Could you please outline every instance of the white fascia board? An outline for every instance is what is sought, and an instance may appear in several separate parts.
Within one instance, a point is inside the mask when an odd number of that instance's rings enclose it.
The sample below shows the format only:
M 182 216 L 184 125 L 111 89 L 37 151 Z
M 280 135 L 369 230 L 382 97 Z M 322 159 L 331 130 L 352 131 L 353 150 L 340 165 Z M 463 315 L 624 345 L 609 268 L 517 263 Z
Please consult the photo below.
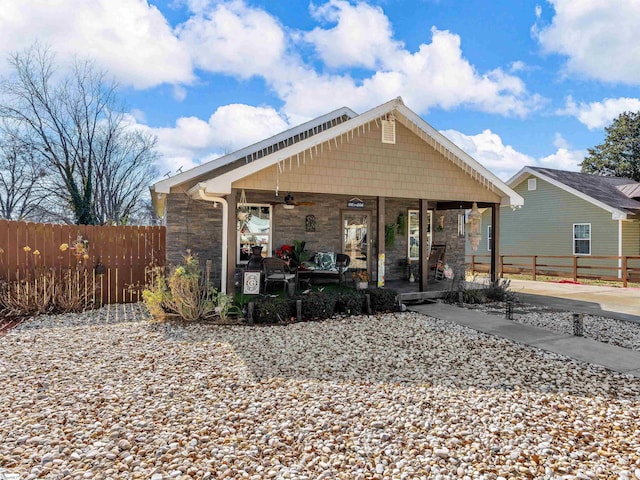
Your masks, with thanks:
M 503 195 L 500 201 L 502 205 L 515 207 L 524 205 L 524 199 L 504 182 L 486 168 L 476 160 L 459 147 L 407 107 L 402 105 L 397 108 L 399 112 L 430 136 L 438 143 L 448 150 L 471 168 L 476 171 L 494 185 Z
M 516 207 L 524 205 L 524 199 L 496 176 L 404 105 L 402 99 L 398 97 L 321 133 L 242 166 L 206 182 L 206 194 L 228 195 L 234 182 L 276 164 L 293 156 L 344 134 L 378 119 L 386 114 L 396 110 L 421 129 L 437 143 L 441 145 L 469 166 L 470 169 L 475 170 L 496 188 L 501 196 L 501 205 L 506 206 Z
M 285 140 L 310 129 L 323 124 L 331 119 L 346 115 L 352 119 L 358 115 L 348 107 L 342 107 L 340 108 L 268 138 L 256 143 L 231 153 L 207 162 L 181 173 L 160 181 L 153 185 L 157 193 L 170 193 L 171 188 L 198 177 L 223 166 Z
M 383 115 L 392 111 L 403 103 L 399 97 L 390 101 L 327 130 L 266 156 L 212 179 L 206 181 L 206 193 L 213 194 L 228 195 L 231 191 L 231 187 L 234 182 L 272 166 L 288 158 L 342 135 L 379 118 Z
M 512 180 L 517 181 L 518 183 L 522 181 L 524 177 L 530 174 L 555 186 L 583 200 L 611 213 L 612 217 L 612 220 L 626 220 L 628 216 L 627 212 L 610 206 L 584 193 L 579 191 L 540 172 L 534 170 L 528 167 L 525 167 L 509 181 L 511 183 Z
M 512 188 L 516 187 L 530 174 L 535 174 L 535 172 L 528 167 L 524 167 L 505 182 Z

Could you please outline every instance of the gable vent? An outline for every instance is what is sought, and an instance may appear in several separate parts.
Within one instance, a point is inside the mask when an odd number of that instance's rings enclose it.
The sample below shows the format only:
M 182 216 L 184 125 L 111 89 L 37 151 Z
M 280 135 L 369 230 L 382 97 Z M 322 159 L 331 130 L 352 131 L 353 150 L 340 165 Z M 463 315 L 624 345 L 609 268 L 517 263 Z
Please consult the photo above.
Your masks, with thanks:
M 382 130 L 382 137 L 381 139 L 382 143 L 391 144 L 396 144 L 395 116 L 393 114 L 389 114 L 386 120 L 381 120 Z

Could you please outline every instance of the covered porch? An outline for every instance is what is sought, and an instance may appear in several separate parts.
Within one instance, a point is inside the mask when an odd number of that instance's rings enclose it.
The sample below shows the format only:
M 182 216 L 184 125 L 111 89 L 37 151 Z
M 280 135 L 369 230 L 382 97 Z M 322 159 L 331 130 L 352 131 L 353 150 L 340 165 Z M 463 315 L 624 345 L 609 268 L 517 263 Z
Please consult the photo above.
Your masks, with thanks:
M 406 281 L 406 287 L 429 294 L 437 289 L 430 263 L 431 246 L 445 245 L 444 261 L 458 277 L 464 276 L 466 232 L 469 211 L 474 205 L 493 209 L 493 238 L 498 238 L 498 208 L 521 204 L 522 199 L 495 176 L 409 109 L 397 98 L 358 116 L 348 109 L 338 110 L 252 146 L 156 184 L 153 191 L 156 209 L 166 214 L 168 254 L 176 256 L 188 248 L 198 252 L 203 261 L 211 260 L 213 277 L 228 294 L 236 291 L 236 271 L 248 263 L 248 254 L 253 246 L 261 245 L 263 257 L 273 257 L 282 246 L 304 241 L 309 252 L 347 255 L 351 258 L 350 270 L 367 271 L 370 284 L 380 286 Z M 498 246 L 493 242 L 492 254 L 497 258 Z M 414 282 L 408 282 L 413 272 Z

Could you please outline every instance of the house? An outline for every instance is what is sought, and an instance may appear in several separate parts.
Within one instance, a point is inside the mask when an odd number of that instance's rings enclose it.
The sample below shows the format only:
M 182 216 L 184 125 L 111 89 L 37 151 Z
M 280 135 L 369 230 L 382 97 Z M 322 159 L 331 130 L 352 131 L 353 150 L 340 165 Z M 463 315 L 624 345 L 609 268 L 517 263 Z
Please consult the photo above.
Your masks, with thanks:
M 347 108 L 341 108 L 267 139 L 156 183 L 151 190 L 155 210 L 165 218 L 168 262 L 178 262 L 186 249 L 196 252 L 202 261 L 210 261 L 212 278 L 223 290 L 232 293 L 237 286 L 236 271 L 249 261 L 252 246 L 262 246 L 262 256 L 272 256 L 282 245 L 304 240 L 309 251 L 347 253 L 352 259 L 351 268 L 368 271 L 372 279 L 381 285 L 387 280 L 407 279 L 407 261 L 417 265 L 420 291 L 427 290 L 429 249 L 433 243 L 446 244 L 446 261 L 455 269 L 464 269 L 464 212 L 476 202 L 480 207 L 521 206 L 523 199 L 503 182 L 405 106 L 400 97 L 359 115 Z
M 519 209 L 502 209 L 500 217 L 501 230 L 499 235 L 500 255 L 525 255 L 591 257 L 592 265 L 605 264 L 606 260 L 596 258 L 602 256 L 631 256 L 640 254 L 640 184 L 631 179 L 528 166 L 523 168 L 506 183 L 526 201 Z M 467 254 L 489 254 L 493 234 L 489 212 L 484 212 L 482 226 L 484 240 L 474 253 L 467 246 Z M 609 277 L 620 272 L 609 270 Z M 546 258 L 546 263 L 553 263 L 553 259 Z

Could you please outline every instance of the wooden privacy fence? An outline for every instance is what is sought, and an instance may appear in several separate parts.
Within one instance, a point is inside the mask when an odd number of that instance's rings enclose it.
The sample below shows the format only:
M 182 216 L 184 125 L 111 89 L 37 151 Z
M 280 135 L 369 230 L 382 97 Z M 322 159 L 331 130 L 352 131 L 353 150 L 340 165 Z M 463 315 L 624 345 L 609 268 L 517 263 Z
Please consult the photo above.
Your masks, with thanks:
M 0 280 L 15 281 L 24 277 L 26 271 L 42 267 L 59 271 L 71 269 L 80 273 L 92 283 L 96 303 L 129 303 L 141 300 L 141 291 L 146 282 L 148 268 L 165 265 L 165 227 L 153 226 L 102 226 L 46 224 L 0 220 Z
M 640 282 L 640 256 L 601 256 L 597 255 L 585 256 L 532 255 L 499 255 L 498 273 L 501 277 L 505 274 L 514 273 L 531 275 L 534 281 L 538 275 L 570 278 L 574 281 L 581 279 L 603 280 L 617 282 L 622 282 L 622 287 L 627 287 L 629 282 Z M 490 268 L 490 255 L 485 253 L 480 255 L 467 255 L 467 264 L 471 273 L 488 272 Z

